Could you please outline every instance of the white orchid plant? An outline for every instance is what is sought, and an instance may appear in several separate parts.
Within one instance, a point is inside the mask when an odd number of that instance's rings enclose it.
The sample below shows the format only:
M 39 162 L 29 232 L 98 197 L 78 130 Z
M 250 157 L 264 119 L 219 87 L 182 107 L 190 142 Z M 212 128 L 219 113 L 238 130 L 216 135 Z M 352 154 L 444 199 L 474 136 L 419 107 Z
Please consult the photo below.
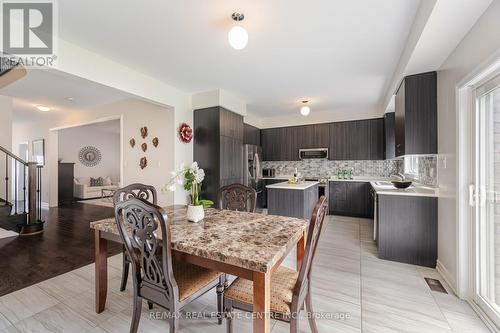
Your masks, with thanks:
M 165 185 L 164 190 L 167 189 L 171 191 L 175 191 L 178 185 L 183 185 L 183 187 L 186 191 L 190 191 L 192 196 L 192 204 L 195 206 L 199 206 L 201 205 L 205 208 L 211 207 L 214 203 L 210 200 L 204 200 L 199 198 L 199 194 L 201 190 L 202 184 L 205 177 L 205 173 L 203 169 L 199 168 L 198 163 L 194 162 L 190 166 L 186 166 L 183 164 L 181 164 L 178 170 L 171 172 L 171 178 L 169 182 Z

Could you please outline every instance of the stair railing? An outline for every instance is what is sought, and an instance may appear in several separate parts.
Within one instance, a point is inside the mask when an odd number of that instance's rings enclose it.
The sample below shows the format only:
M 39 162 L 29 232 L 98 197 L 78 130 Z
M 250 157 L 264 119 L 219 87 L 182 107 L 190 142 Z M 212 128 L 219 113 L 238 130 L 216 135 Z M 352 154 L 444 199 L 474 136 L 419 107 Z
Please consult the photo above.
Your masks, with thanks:
M 5 192 L 4 205 L 11 205 L 11 214 L 16 215 L 21 213 L 28 214 L 28 219 L 24 225 L 19 225 L 19 230 L 21 234 L 29 234 L 43 232 L 42 209 L 42 170 L 43 166 L 39 165 L 35 162 L 28 162 L 15 155 L 8 150 L 0 146 L 0 153 L 5 154 Z M 22 177 L 22 190 L 21 199 L 19 196 L 19 177 Z M 13 192 L 13 196 L 9 201 L 10 196 L 10 189 L 9 184 L 12 184 Z M 13 173 L 9 172 L 11 164 L 13 167 Z M 11 173 L 14 178 L 12 182 L 10 182 Z M 21 201 L 23 207 L 19 207 Z M 13 200 L 12 204 L 10 200 Z

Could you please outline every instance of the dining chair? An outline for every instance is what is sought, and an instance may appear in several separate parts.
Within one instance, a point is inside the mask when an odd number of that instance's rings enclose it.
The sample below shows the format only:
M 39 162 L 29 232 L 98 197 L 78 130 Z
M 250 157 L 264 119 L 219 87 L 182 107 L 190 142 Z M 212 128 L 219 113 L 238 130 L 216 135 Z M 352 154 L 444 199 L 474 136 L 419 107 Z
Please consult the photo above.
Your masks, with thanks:
M 239 211 L 255 212 L 257 199 L 257 194 L 255 189 L 243 185 L 241 184 L 236 183 L 221 187 L 218 192 L 218 198 L 219 208 L 223 209 Z
M 271 300 L 270 309 L 272 318 L 290 323 L 290 333 L 298 333 L 298 315 L 305 305 L 311 330 L 314 333 L 318 332 L 315 320 L 312 306 L 311 285 L 311 272 L 317 246 L 326 213 L 326 197 L 322 196 L 314 208 L 312 216 L 309 223 L 308 230 L 306 247 L 302 263 L 298 272 L 292 269 L 281 266 L 271 275 Z M 233 333 L 233 320 L 232 312 L 234 308 L 250 312 L 252 311 L 253 297 L 253 282 L 249 280 L 237 278 L 224 293 L 224 306 L 227 322 L 227 332 Z
M 157 203 L 157 192 L 154 186 L 137 183 L 134 183 L 122 188 L 116 190 L 113 196 L 113 203 L 115 207 L 118 203 L 133 197 L 140 198 L 156 205 Z M 124 291 L 126 288 L 128 277 L 130 264 L 130 260 L 128 256 L 126 251 L 125 246 L 123 246 L 122 257 L 122 278 L 120 287 L 120 291 Z
M 115 216 L 119 232 L 131 261 L 134 287 L 134 305 L 130 333 L 137 333 L 140 318 L 143 300 L 156 304 L 169 312 L 170 333 L 174 333 L 178 331 L 180 311 L 187 305 L 215 287 L 219 295 L 218 302 L 219 319 L 222 317 L 222 297 L 225 274 L 187 263 L 173 260 L 171 250 L 171 237 L 168 218 L 166 212 L 161 208 L 138 197 L 132 197 L 117 204 L 115 208 Z

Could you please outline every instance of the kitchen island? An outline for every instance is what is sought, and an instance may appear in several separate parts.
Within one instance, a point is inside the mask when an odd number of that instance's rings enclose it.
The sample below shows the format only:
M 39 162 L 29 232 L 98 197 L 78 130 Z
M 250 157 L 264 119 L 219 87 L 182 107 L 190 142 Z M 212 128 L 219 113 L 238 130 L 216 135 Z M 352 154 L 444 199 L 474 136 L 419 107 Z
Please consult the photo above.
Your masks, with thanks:
M 319 182 L 315 181 L 304 181 L 296 184 L 290 184 L 287 182 L 282 182 L 265 186 L 267 187 L 267 202 L 268 214 L 273 215 L 277 215 L 309 219 L 311 217 L 314 206 L 318 200 L 318 188 Z

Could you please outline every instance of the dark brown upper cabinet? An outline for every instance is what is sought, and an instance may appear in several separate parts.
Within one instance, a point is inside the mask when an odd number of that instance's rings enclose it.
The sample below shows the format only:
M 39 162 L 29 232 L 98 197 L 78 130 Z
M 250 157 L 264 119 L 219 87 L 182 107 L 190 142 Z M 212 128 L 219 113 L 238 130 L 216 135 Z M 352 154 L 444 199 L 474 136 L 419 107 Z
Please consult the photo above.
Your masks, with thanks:
M 385 159 L 394 159 L 396 155 L 395 154 L 395 113 L 391 112 L 384 115 L 384 125 L 385 147 Z
M 261 138 L 260 129 L 251 125 L 244 123 L 244 128 L 243 143 L 246 144 L 250 144 L 254 145 L 261 146 Z
M 261 141 L 263 153 L 263 159 L 267 161 L 294 161 L 299 159 L 299 149 L 318 148 L 329 148 L 329 159 L 334 160 L 380 160 L 384 158 L 384 123 L 382 118 L 375 119 L 297 126 L 266 129 L 261 130 Z
M 398 156 L 418 154 L 437 154 L 437 75 L 436 71 L 408 76 L 404 78 L 396 93 L 395 102 L 395 155 Z

